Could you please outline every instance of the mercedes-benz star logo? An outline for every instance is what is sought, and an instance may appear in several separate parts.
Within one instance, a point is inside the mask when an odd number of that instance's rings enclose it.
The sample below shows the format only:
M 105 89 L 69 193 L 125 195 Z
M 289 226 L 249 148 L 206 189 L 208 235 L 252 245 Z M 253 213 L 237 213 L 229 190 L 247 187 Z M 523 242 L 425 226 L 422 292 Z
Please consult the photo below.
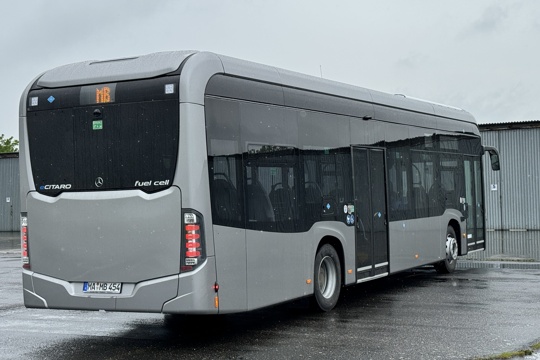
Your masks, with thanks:
M 95 181 L 95 186 L 99 188 L 100 187 L 103 185 L 104 181 L 102 177 L 97 177 Z

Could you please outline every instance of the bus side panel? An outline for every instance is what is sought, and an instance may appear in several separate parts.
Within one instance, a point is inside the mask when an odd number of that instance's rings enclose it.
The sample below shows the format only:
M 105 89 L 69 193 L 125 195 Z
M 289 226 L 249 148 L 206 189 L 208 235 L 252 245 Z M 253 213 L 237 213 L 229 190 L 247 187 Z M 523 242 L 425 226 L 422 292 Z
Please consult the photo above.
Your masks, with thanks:
M 446 230 L 446 224 L 442 231 L 441 216 L 428 218 L 396 221 L 389 223 L 389 244 L 390 272 L 392 273 L 436 262 L 441 260 L 442 252 L 445 248 L 444 241 L 444 233 Z
M 216 258 L 217 280 L 219 287 L 219 294 L 220 304 L 219 309 L 220 313 L 226 313 L 244 311 L 248 310 L 247 303 L 247 269 L 246 261 L 247 257 L 246 242 L 246 230 L 237 228 L 214 225 L 213 229 Z
M 304 296 L 312 291 L 312 285 L 308 285 L 305 271 L 308 252 L 314 245 L 314 239 L 302 233 L 281 233 L 246 230 L 247 252 L 247 269 L 248 309 L 251 310 Z
M 247 250 L 247 263 L 248 309 L 251 310 L 309 295 L 313 293 L 313 281 L 314 271 L 314 263 L 318 244 L 326 237 L 332 237 L 338 240 L 343 247 L 345 264 L 341 264 L 342 269 L 353 269 L 355 254 L 354 227 L 348 227 L 340 222 L 318 222 L 308 232 L 287 234 L 247 230 L 246 234 Z M 349 284 L 355 280 L 354 272 L 343 279 L 344 283 Z

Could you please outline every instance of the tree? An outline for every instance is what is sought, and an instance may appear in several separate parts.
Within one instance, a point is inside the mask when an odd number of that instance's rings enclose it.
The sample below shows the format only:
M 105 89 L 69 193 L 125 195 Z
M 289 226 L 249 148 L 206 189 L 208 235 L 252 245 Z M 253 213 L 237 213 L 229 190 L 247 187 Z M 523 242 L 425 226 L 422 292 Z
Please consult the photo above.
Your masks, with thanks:
M 0 137 L 0 153 L 4 153 L 17 152 L 18 150 L 19 141 L 14 139 L 13 136 L 9 138 L 5 138 L 5 134 L 1 134 Z

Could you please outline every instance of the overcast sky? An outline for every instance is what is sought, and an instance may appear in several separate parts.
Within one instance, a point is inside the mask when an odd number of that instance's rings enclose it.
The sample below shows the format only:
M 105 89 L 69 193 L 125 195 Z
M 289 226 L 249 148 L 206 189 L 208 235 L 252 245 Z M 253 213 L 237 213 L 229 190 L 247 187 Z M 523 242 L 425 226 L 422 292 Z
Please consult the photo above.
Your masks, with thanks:
M 103 60 L 162 51 L 191 49 L 210 51 L 317 76 L 329 79 L 390 93 L 399 93 L 463 108 L 472 113 L 480 123 L 540 119 L 540 1 L 482 0 L 378 0 L 364 1 L 224 0 L 209 1 L 203 0 L 97 0 L 89 1 L 67 0 L 23 0 L 3 3 L 0 27 L 0 105 L 3 110 L 0 119 L 0 132 L 18 139 L 18 112 L 20 96 L 27 84 L 43 71 L 65 64 L 87 60 Z

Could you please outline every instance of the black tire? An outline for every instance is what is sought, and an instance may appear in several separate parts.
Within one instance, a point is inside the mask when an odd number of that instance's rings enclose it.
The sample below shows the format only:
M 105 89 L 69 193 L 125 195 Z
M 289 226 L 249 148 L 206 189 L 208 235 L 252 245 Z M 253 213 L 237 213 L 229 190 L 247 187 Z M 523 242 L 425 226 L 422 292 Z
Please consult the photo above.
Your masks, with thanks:
M 452 226 L 447 226 L 447 231 L 445 251 L 445 259 L 439 263 L 435 264 L 435 268 L 438 273 L 445 274 L 451 273 L 455 271 L 456 265 L 457 263 L 458 247 L 456 235 Z
M 334 247 L 329 244 L 325 244 L 320 248 L 315 257 L 314 278 L 314 296 L 315 300 L 314 304 L 319 309 L 324 312 L 332 310 L 336 305 L 339 298 L 341 287 L 341 266 L 339 257 Z

